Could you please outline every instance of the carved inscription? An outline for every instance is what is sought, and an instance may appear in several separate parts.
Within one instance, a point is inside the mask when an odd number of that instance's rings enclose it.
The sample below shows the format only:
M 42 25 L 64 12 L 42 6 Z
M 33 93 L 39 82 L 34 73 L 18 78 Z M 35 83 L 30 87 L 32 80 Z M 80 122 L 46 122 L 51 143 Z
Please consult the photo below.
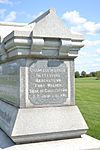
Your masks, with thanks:
M 34 61 L 32 65 L 30 66 L 29 71 L 29 99 L 34 105 L 38 105 L 55 104 L 62 104 L 66 102 L 68 89 L 67 88 L 67 68 L 63 61 L 59 60 L 36 60 L 38 61 Z

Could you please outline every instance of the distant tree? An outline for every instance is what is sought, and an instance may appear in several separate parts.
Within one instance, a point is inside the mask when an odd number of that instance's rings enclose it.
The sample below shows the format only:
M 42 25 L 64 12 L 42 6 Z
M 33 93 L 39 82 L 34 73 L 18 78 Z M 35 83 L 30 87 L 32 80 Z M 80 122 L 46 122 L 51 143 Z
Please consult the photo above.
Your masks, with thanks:
M 99 80 L 100 80 L 100 71 L 97 71 L 96 74 L 96 79 Z
M 90 72 L 90 73 L 92 77 L 96 77 L 96 72 Z
M 93 76 L 89 73 L 90 74 L 86 74 L 86 77 L 91 77 Z
M 80 75 L 79 71 L 76 71 L 75 74 L 75 78 L 79 78 L 80 76 Z
M 81 72 L 81 77 L 86 77 L 86 72 L 84 71 Z

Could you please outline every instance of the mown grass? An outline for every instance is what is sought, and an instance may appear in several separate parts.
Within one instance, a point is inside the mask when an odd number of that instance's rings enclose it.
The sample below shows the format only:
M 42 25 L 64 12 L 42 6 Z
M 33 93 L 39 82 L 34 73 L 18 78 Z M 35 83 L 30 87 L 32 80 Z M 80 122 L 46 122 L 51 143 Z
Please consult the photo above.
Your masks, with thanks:
M 75 81 L 75 88 L 76 92 L 75 90 L 76 98 L 76 104 L 79 106 L 80 110 L 82 113 L 88 125 L 89 129 L 87 133 L 87 134 L 96 138 L 100 140 L 100 80 L 96 80 L 95 78 L 77 78 Z

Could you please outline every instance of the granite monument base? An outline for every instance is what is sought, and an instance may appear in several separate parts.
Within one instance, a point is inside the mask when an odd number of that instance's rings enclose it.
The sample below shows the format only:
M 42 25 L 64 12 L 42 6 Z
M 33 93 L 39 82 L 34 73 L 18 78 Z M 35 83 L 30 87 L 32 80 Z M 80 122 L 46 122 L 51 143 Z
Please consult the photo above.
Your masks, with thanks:
M 43 150 L 41 149 L 46 150 L 67 150 L 65 149 L 70 150 L 100 150 L 100 141 L 91 137 L 87 135 L 83 135 L 79 138 L 67 139 L 63 140 L 51 141 L 45 142 L 35 143 L 25 144 L 15 145 L 11 139 L 1 130 L 0 131 L 0 150 L 29 150 L 27 149 L 32 150 Z
M 2 101 L 0 101 L 0 125 L 2 130 L 16 143 L 25 143 L 41 141 L 53 140 L 69 138 L 79 137 L 83 134 L 86 133 L 87 127 L 87 126 L 77 106 L 72 106 L 54 107 L 34 108 L 22 108 L 20 109 L 4 102 Z

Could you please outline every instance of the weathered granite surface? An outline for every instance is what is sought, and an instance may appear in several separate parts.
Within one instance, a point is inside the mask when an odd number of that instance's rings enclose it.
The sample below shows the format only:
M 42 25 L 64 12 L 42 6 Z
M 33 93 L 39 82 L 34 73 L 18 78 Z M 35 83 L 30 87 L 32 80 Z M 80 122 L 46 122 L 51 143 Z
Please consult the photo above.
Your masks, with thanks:
M 43 150 L 41 149 L 46 150 L 67 150 L 65 149 L 70 150 L 100 150 L 100 141 L 93 138 L 87 135 L 82 135 L 82 137 L 81 138 L 69 139 L 62 140 L 52 141 L 47 142 L 33 143 L 27 144 L 15 145 L 7 135 L 1 130 L 0 131 L 0 150 L 34 150 L 32 149 L 37 150 Z
M 0 127 L 14 142 L 19 143 L 33 142 L 40 141 L 55 140 L 68 138 L 79 137 L 86 132 L 88 128 L 79 110 L 75 104 L 74 83 L 74 59 L 78 56 L 78 52 L 83 46 L 83 36 L 77 34 L 77 35 L 72 34 L 69 30 L 65 28 L 61 20 L 57 16 L 54 9 L 50 9 L 42 15 L 32 22 L 25 26 L 13 31 L 5 37 L 2 41 L 0 45 L 0 104 Z
M 5 131 L 8 136 L 11 137 L 14 142 L 19 143 L 25 143 L 35 141 L 44 141 L 56 139 L 61 139 L 74 137 L 78 137 L 86 132 L 87 126 L 77 106 L 61 107 L 52 107 L 34 108 L 26 108 L 20 109 L 10 105 L 4 102 L 0 101 L 0 123 L 1 129 Z
M 69 105 L 73 105 L 75 104 L 74 93 L 74 64 L 73 60 L 44 59 L 17 59 L 19 60 L 14 60 L 10 62 L 4 63 L 0 65 L 1 69 L 0 74 L 0 98 L 4 101 L 14 105 L 14 106 L 23 108 L 21 107 L 44 106 L 50 106 Z

